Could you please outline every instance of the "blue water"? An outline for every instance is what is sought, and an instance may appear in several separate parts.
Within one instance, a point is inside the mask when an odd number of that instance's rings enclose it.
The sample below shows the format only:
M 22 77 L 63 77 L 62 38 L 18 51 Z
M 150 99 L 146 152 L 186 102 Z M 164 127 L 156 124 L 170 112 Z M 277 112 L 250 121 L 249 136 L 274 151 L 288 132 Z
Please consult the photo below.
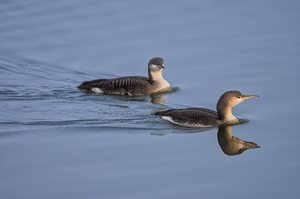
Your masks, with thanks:
M 0 6 L 0 198 L 104 198 L 108 199 L 127 198 L 268 198 L 298 198 L 300 193 L 300 157 L 299 112 L 300 68 L 300 4 L 297 0 L 247 1 L 124 1 L 64 0 L 58 1 L 29 0 L 25 1 L 1 1 Z M 233 127 L 232 134 L 239 139 L 256 143 L 262 148 L 250 149 L 239 155 L 230 156 L 224 153 L 219 143 L 216 128 L 205 130 L 180 128 L 167 123 L 152 115 L 155 110 L 196 106 L 214 109 L 219 96 L 227 90 L 239 90 L 246 94 L 256 94 L 261 97 L 243 103 L 234 108 L 235 115 L 250 121 Z M 164 76 L 178 91 L 153 98 L 149 97 L 129 98 L 86 94 L 76 88 L 82 81 L 97 78 L 109 78 L 127 75 L 147 75 L 147 61 L 154 56 L 164 57 L 166 68 Z

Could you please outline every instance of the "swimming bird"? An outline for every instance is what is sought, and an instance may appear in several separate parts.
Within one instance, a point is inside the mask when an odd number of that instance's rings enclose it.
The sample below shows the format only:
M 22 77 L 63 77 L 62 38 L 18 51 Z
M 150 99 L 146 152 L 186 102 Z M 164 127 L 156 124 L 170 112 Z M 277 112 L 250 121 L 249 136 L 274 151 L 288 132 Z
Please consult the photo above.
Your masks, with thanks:
M 219 127 L 217 136 L 218 138 L 218 142 L 223 152 L 228 155 L 237 155 L 243 153 L 244 151 L 249 149 L 260 148 L 260 146 L 253 142 L 245 141 L 233 136 L 232 131 L 232 126 L 228 125 L 224 125 Z
M 118 95 L 137 96 L 146 95 L 163 92 L 170 91 L 171 87 L 168 81 L 163 78 L 162 73 L 164 66 L 164 59 L 160 57 L 155 57 L 149 60 L 148 67 L 148 77 L 134 76 L 129 76 L 111 79 L 98 79 L 90 81 L 86 81 L 81 84 L 78 88 L 96 93 L 100 93 L 114 95 Z
M 153 114 L 160 116 L 163 119 L 180 126 L 187 127 L 201 128 L 202 127 L 211 127 L 229 123 L 237 123 L 238 119 L 232 114 L 232 108 L 242 102 L 246 100 L 258 97 L 257 95 L 245 95 L 238 91 L 227 91 L 220 97 L 217 103 L 217 111 L 212 110 L 204 108 L 193 108 L 177 109 L 173 109 L 162 111 L 158 111 Z

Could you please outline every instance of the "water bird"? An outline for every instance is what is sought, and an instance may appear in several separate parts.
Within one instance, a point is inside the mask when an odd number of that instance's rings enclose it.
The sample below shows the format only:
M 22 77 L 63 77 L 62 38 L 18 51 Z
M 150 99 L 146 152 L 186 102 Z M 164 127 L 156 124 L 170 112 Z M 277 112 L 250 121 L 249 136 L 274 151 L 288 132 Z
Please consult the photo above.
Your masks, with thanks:
M 155 112 L 154 114 L 159 116 L 163 119 L 180 126 L 187 127 L 200 128 L 217 126 L 223 124 L 227 124 L 232 123 L 230 124 L 238 123 L 238 119 L 232 114 L 232 108 L 242 102 L 246 100 L 258 97 L 257 95 L 245 95 L 238 91 L 228 91 L 223 93 L 219 99 L 217 103 L 217 111 L 212 110 L 205 108 L 196 108 L 174 109 L 159 111 Z
M 246 141 L 242 140 L 241 139 L 234 136 L 233 137 L 232 130 L 232 126 L 230 125 L 224 125 L 219 127 L 217 136 L 218 138 L 218 142 L 222 150 L 226 155 L 230 155 L 231 156 L 240 154 L 249 149 L 261 148 L 260 147 L 260 146 L 253 142 Z
M 162 73 L 164 66 L 164 59 L 160 57 L 153 57 L 148 63 L 148 77 L 136 76 L 127 76 L 118 78 L 108 79 L 98 79 L 90 81 L 86 81 L 79 85 L 78 88 L 84 90 L 96 93 L 100 93 L 112 95 L 140 96 L 145 95 L 149 95 L 154 93 L 158 93 L 170 91 L 171 87 L 168 81 L 163 78 Z

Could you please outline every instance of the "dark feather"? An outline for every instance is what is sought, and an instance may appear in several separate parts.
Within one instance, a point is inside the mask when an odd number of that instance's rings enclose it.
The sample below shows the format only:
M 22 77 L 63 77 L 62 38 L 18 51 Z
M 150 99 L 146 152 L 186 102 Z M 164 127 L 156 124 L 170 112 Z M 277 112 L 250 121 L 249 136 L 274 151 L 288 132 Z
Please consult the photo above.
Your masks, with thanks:
M 84 82 L 77 88 L 88 90 L 90 90 L 95 87 L 101 89 L 104 93 L 108 94 L 125 95 L 139 95 L 148 94 L 149 90 L 149 88 L 151 84 L 148 78 L 144 77 L 136 76 L 129 76 L 125 77 L 110 79 L 100 79 L 89 81 Z
M 182 123 L 198 124 L 207 125 L 217 125 L 218 116 L 217 112 L 209 109 L 203 108 L 189 108 L 185 109 L 172 109 L 164 111 L 159 111 L 155 113 L 155 115 L 164 116 L 168 116 L 172 118 L 175 122 Z

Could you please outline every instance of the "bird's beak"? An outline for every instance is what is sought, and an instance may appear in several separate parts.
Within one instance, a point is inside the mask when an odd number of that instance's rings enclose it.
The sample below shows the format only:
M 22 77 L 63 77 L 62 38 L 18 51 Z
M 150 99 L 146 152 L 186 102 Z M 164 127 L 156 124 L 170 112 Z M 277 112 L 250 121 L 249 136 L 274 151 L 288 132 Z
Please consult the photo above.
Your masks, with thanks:
M 160 66 L 161 69 L 165 69 L 165 65 L 163 64 L 161 65 Z
M 248 149 L 256 148 L 260 148 L 261 147 L 257 144 L 253 142 L 245 141 L 233 136 L 232 139 L 237 143 L 241 144 L 245 150 Z
M 241 96 L 243 100 L 254 99 L 252 98 L 257 98 L 260 96 L 256 95 L 243 95 Z
M 260 146 L 253 142 L 251 142 L 245 141 L 244 145 L 246 149 L 260 148 Z

